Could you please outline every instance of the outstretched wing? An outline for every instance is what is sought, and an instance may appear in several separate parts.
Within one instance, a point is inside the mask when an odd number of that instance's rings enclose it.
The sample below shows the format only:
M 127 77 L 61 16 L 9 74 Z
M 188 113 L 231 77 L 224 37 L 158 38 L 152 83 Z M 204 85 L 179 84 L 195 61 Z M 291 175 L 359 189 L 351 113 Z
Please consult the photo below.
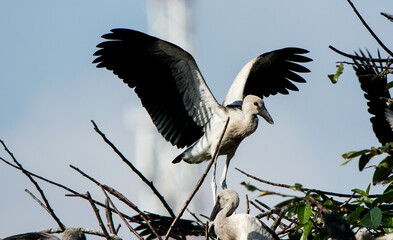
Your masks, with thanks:
M 261 55 L 247 63 L 238 74 L 225 98 L 223 105 L 241 105 L 244 97 L 251 94 L 262 98 L 279 93 L 284 94 L 289 94 L 288 90 L 298 91 L 298 89 L 292 82 L 304 83 L 306 81 L 295 72 L 304 73 L 309 72 L 308 69 L 296 63 L 304 63 L 312 61 L 311 59 L 300 54 L 308 53 L 308 51 L 300 48 L 284 48 L 266 53 Z
M 98 57 L 92 63 L 98 63 L 97 67 L 111 70 L 130 87 L 133 88 L 159 131 L 165 139 L 180 148 L 190 145 L 202 136 L 203 128 L 209 120 L 214 109 L 219 106 L 206 84 L 193 57 L 181 48 L 173 44 L 137 31 L 126 29 L 114 29 L 102 38 L 109 40 L 96 45 L 100 49 L 93 54 Z
M 361 88 L 365 93 L 364 95 L 367 100 L 368 112 L 374 116 L 370 118 L 372 124 L 373 130 L 376 136 L 381 144 L 385 144 L 393 141 L 393 132 L 390 123 L 391 118 L 389 117 L 391 112 L 387 107 L 386 103 L 390 96 L 389 92 L 387 90 L 387 80 L 386 76 L 381 76 L 380 71 L 377 66 L 377 63 L 369 61 L 358 61 L 354 60 L 355 65 L 354 69 L 358 78 Z M 366 57 L 366 56 L 361 50 L 360 52 L 361 56 Z M 370 53 L 368 53 L 370 59 L 372 58 Z

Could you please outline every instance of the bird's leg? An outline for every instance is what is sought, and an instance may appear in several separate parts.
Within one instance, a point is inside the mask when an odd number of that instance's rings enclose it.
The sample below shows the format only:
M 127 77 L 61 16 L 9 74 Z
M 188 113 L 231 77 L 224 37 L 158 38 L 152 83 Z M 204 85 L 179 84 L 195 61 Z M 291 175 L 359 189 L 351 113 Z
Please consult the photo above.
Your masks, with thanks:
M 232 158 L 234 154 L 231 154 L 227 155 L 226 163 L 224 167 L 224 168 L 220 181 L 220 183 L 222 190 L 227 189 L 226 179 L 229 166 L 230 161 Z
M 212 180 L 211 184 L 213 196 L 213 202 L 215 205 L 216 197 L 217 190 L 216 177 L 216 169 L 217 161 L 215 161 L 213 165 Z

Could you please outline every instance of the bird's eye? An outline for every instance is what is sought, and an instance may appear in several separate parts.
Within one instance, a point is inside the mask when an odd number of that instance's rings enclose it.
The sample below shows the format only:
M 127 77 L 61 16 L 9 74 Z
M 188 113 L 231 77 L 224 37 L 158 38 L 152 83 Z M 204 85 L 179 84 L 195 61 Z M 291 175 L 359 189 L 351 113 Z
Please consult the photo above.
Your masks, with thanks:
M 256 102 L 253 103 L 255 104 L 253 105 L 258 106 L 258 103 Z

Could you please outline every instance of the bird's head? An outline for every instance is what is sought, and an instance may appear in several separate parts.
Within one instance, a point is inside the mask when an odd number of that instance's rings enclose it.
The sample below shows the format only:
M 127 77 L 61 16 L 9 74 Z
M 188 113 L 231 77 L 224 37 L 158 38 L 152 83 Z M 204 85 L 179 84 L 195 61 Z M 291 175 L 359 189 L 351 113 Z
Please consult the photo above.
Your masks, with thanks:
M 216 202 L 211 214 L 210 219 L 212 221 L 216 218 L 217 214 L 223 209 L 225 208 L 227 211 L 226 215 L 227 217 L 231 215 L 237 208 L 239 204 L 239 197 L 237 192 L 231 189 L 224 189 L 223 191 L 219 193 L 216 199 Z
M 263 99 L 257 96 L 253 95 L 248 95 L 244 98 L 243 103 L 243 111 L 248 112 L 246 113 L 256 114 L 264 118 L 268 123 L 273 124 L 274 122 L 272 118 L 266 108 L 264 104 L 264 103 Z

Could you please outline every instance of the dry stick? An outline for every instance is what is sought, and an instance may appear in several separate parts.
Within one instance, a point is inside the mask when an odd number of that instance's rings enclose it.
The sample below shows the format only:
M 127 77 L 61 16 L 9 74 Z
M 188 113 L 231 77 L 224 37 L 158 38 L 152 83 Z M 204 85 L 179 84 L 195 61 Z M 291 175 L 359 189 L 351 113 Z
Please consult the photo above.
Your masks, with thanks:
M 44 204 L 36 197 L 27 189 L 25 189 L 25 193 L 26 191 L 36 202 L 50 214 L 50 212 L 46 205 Z
M 378 66 L 373 64 L 369 64 L 361 63 L 362 66 L 377 68 L 380 68 L 384 70 L 393 70 L 393 67 L 385 66 Z M 356 63 L 343 61 L 340 61 L 336 63 L 341 63 L 351 65 L 359 65 Z M 373 75 L 375 74 L 371 75 L 369 76 L 375 76 Z
M 34 177 L 53 185 L 63 189 L 75 195 L 67 195 L 66 193 L 66 196 L 77 196 L 87 200 L 85 196 L 81 194 L 76 191 L 65 186 L 50 180 L 31 172 L 27 170 L 25 170 L 27 173 Z M 0 157 L 0 160 L 7 164 L 8 165 L 21 171 L 22 171 L 22 169 L 15 165 L 14 165 L 6 160 L 4 158 Z M 95 204 L 105 208 L 105 204 L 99 202 L 95 200 L 93 200 Z M 128 219 L 132 219 L 133 218 L 123 213 L 121 213 L 124 217 Z M 110 209 L 110 211 L 114 212 L 114 209 Z
M 105 209 L 105 213 L 107 221 L 107 225 L 109 229 L 110 233 L 114 234 L 118 234 L 117 233 L 115 229 L 112 216 L 112 212 L 109 209 L 109 202 L 108 198 L 106 198 L 105 203 L 106 208 Z
M 343 56 L 353 59 L 363 61 L 384 62 L 389 62 L 392 60 L 390 59 L 377 59 L 365 57 L 358 56 L 349 54 L 341 51 L 334 47 L 330 45 L 329 44 L 329 48 L 335 52 Z
M 230 118 L 228 117 L 226 121 L 225 125 L 221 134 L 217 145 L 214 152 L 212 159 L 209 164 L 204 173 L 199 180 L 193 191 L 189 197 L 184 204 L 184 205 L 177 216 L 173 221 L 171 225 L 166 234 L 164 239 L 167 240 L 173 228 L 177 221 L 182 215 L 190 202 L 200 187 L 208 173 L 211 167 L 216 160 L 218 156 L 220 145 L 227 128 Z
M 339 197 L 356 197 L 354 198 L 360 197 L 360 195 L 346 194 L 330 192 L 314 189 L 307 188 L 303 188 L 303 187 L 299 189 L 306 192 L 311 190 L 312 191 L 318 194 L 322 194 L 327 195 Z M 293 186 L 285 184 L 280 184 L 271 182 L 264 180 L 261 179 L 251 175 L 237 168 L 234 168 L 237 170 L 248 177 L 263 183 L 268 184 L 274 186 L 291 189 L 293 188 Z M 376 198 L 382 195 L 378 194 L 375 194 L 373 195 L 368 195 L 369 198 Z
M 382 12 L 380 14 L 387 18 L 389 20 L 393 22 L 393 15 L 391 14 L 386 13 Z
M 33 183 L 40 194 L 46 206 L 49 211 L 49 213 L 63 231 L 65 230 L 65 226 L 62 224 L 60 220 L 56 215 L 50 205 L 43 191 L 38 184 L 33 178 L 22 166 L 16 159 L 13 154 L 7 147 L 4 142 L 0 139 L 0 141 L 4 148 L 6 152 L 10 155 L 13 160 L 18 166 L 23 173 L 27 176 L 32 183 Z
M 123 216 L 122 216 L 113 203 L 104 189 L 103 187 L 102 190 L 112 206 L 123 221 L 132 233 L 134 233 L 140 240 L 144 240 L 143 239 L 135 230 L 135 228 L 134 230 Z
M 106 185 L 100 185 L 102 189 L 103 189 L 111 194 L 130 207 L 137 212 L 146 223 L 156 237 L 156 238 L 161 239 L 160 235 L 159 235 L 155 229 L 150 223 L 149 219 L 148 218 L 143 212 L 139 210 L 139 208 L 123 195 L 121 193 L 114 189 Z
M 111 239 L 104 225 L 98 210 L 93 201 L 89 192 L 88 191 L 85 195 L 87 198 L 89 202 L 92 207 L 100 226 L 107 240 L 111 240 Z
M 250 201 L 249 202 L 248 196 L 249 195 L 245 194 L 246 202 L 246 214 L 249 214 L 250 213 L 250 209 L 249 205 Z
M 83 171 L 76 167 L 72 165 L 69 165 L 70 167 L 82 175 L 82 176 L 87 178 L 94 183 L 99 186 L 103 185 L 96 180 L 87 174 L 83 172 Z
M 123 195 L 121 193 L 114 189 L 106 185 L 103 185 L 93 178 L 78 168 L 72 165 L 69 166 L 78 172 L 83 176 L 87 178 L 94 183 L 100 187 L 104 189 L 113 195 L 127 205 L 137 212 L 146 222 L 149 227 L 159 240 L 160 239 L 161 239 L 159 235 L 150 223 L 145 214 L 140 211 L 139 208 Z
M 92 124 L 94 125 L 94 129 L 103 139 L 113 150 L 122 160 L 125 163 L 131 168 L 133 172 L 137 174 L 140 179 L 148 185 L 155 195 L 156 195 L 163 205 L 173 219 L 176 217 L 172 210 L 164 198 L 158 191 L 155 187 L 152 182 L 147 179 L 139 170 L 135 168 L 131 162 L 126 158 L 125 157 L 103 133 L 99 130 L 97 126 L 93 120 L 91 120 Z
M 115 231 L 117 234 L 119 232 L 121 225 L 122 224 L 119 224 Z
M 207 225 L 201 221 L 196 215 L 196 214 L 192 212 L 191 212 L 188 208 L 186 209 L 189 214 L 193 217 L 194 217 L 194 218 L 198 224 L 202 225 L 204 225 L 202 226 Z
M 390 51 L 377 36 L 368 25 L 350 0 L 347 0 L 347 1 L 350 5 L 358 17 L 361 21 L 362 23 L 374 38 L 379 44 L 389 55 L 393 57 L 393 52 Z

